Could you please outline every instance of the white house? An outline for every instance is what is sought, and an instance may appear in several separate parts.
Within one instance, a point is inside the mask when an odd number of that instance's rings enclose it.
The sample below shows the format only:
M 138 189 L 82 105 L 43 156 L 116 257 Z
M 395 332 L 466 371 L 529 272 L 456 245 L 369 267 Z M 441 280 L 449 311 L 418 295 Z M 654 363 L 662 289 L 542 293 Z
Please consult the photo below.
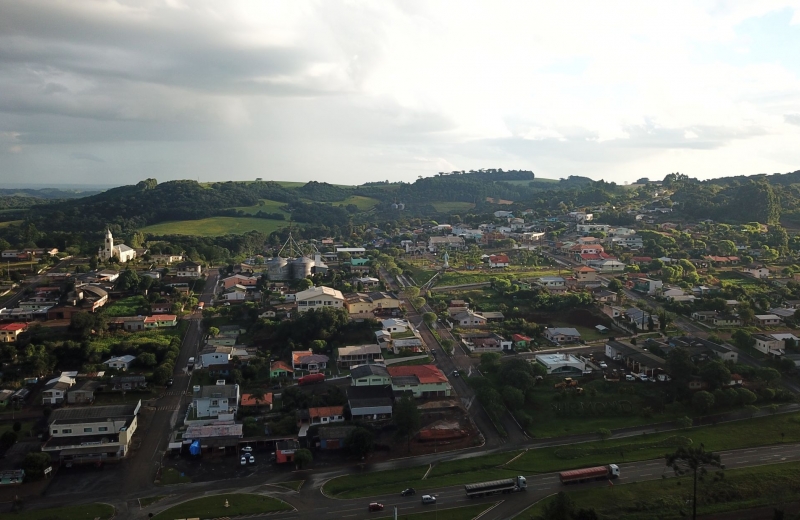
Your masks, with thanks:
M 321 286 L 317 287 L 313 287 L 295 294 L 295 298 L 298 312 L 305 312 L 311 309 L 334 308 L 343 308 L 345 299 L 341 291 L 328 287 Z
M 392 318 L 388 319 L 381 320 L 382 330 L 386 331 L 390 333 L 402 333 L 408 331 L 411 327 L 410 323 L 403 319 Z
M 202 386 L 199 392 L 193 398 L 192 406 L 196 412 L 196 418 L 219 418 L 220 415 L 235 415 L 238 409 L 240 397 L 238 385 L 219 384 L 215 385 Z
M 114 368 L 125 371 L 129 369 L 131 364 L 136 358 L 135 356 L 131 355 L 123 355 L 125 356 L 113 357 L 103 362 L 106 365 L 110 368 Z
M 177 267 L 176 277 L 184 278 L 199 278 L 202 273 L 202 266 L 194 262 L 189 261 L 181 263 Z
M 489 264 L 490 268 L 501 268 L 508 267 L 510 263 L 509 257 L 504 254 L 500 254 L 494 255 L 489 256 Z
M 759 279 L 768 278 L 770 274 L 770 270 L 763 265 L 759 264 L 751 264 L 751 265 L 744 267 L 743 270 L 744 273 Z
M 585 368 L 585 362 L 570 354 L 566 353 L 564 354 L 557 353 L 553 354 L 537 354 L 534 360 L 546 369 L 548 374 L 583 375 Z
M 775 356 L 780 356 L 784 354 L 785 340 L 777 338 L 773 335 L 761 334 L 753 334 L 752 337 L 755 342 L 754 348 L 759 351 L 765 354 Z
M 468 310 L 457 313 L 451 316 L 450 319 L 456 325 L 462 327 L 471 327 L 482 326 L 486 324 L 486 318 L 483 316 L 468 309 Z
M 207 345 L 201 353 L 200 357 L 203 369 L 204 368 L 214 365 L 223 365 L 227 364 L 231 361 L 234 348 L 233 346 L 221 345 Z
M 581 337 L 580 333 L 575 328 L 553 327 L 551 328 L 546 328 L 544 332 L 545 338 L 557 344 L 572 343 L 580 342 Z
M 755 315 L 755 319 L 756 323 L 760 326 L 775 326 L 780 324 L 781 320 L 777 315 L 773 314 L 766 314 L 762 315 Z

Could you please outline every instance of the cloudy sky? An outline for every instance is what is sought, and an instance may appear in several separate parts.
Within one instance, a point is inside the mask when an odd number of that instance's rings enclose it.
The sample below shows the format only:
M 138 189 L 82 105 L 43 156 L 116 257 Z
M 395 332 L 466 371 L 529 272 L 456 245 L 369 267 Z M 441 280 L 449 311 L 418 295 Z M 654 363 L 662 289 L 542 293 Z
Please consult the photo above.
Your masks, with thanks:
M 0 0 L 0 184 L 129 184 L 150 176 L 159 179 L 238 180 L 242 179 L 313 180 L 352 184 L 378 180 L 410 180 L 444 171 L 498 167 L 529 169 L 546 178 L 580 175 L 622 182 L 679 171 L 699 178 L 800 170 L 800 0 L 625 2 L 418 0 L 401 1 L 69 0 Z

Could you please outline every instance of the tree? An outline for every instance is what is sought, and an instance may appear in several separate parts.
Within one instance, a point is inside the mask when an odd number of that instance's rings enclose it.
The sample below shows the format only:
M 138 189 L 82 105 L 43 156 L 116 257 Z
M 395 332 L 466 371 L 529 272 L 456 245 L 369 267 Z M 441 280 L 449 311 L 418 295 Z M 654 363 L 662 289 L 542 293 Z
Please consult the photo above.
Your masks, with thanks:
M 220 333 L 220 329 L 212 326 L 212 327 L 209 328 L 208 332 L 209 336 L 214 337 L 218 336 Z
M 147 352 L 143 352 L 137 356 L 137 360 L 142 366 L 147 367 L 152 367 L 158 364 L 155 354 Z
M 406 395 L 397 402 L 393 414 L 393 421 L 397 428 L 397 434 L 399 438 L 406 438 L 408 449 L 410 453 L 410 442 L 412 438 L 420 428 L 421 420 L 421 416 L 414 398 Z
M 731 371 L 721 362 L 716 360 L 707 363 L 701 368 L 700 373 L 701 377 L 707 382 L 712 390 L 718 389 L 730 383 L 731 379 Z
M 139 287 L 140 280 L 138 275 L 135 270 L 128 269 L 120 273 L 115 286 L 117 290 L 124 292 L 131 291 Z
M 401 297 L 410 300 L 417 297 L 420 293 L 420 288 L 413 286 L 409 286 L 404 288 L 401 292 Z
M 17 441 L 18 436 L 16 432 L 10 430 L 3 433 L 0 437 L 0 450 L 4 451 L 14 445 Z
M 312 287 L 313 286 L 313 282 L 309 279 L 307 278 L 303 278 L 297 282 L 297 290 L 300 291 L 306 290 Z
M 312 453 L 307 449 L 300 449 L 295 451 L 294 457 L 294 461 L 298 468 L 301 469 L 311 464 L 313 460 Z
M 48 453 L 40 452 L 28 452 L 22 463 L 22 470 L 24 468 L 26 480 L 39 480 L 45 476 L 45 469 L 51 466 L 51 457 Z
M 452 354 L 453 350 L 453 340 L 452 340 L 448 338 L 444 338 L 446 339 L 442 339 L 441 344 L 442 349 L 449 355 Z
M 687 385 L 695 371 L 696 367 L 692 361 L 689 352 L 681 346 L 671 351 L 667 358 L 668 371 L 676 386 L 683 388 Z
M 426 302 L 425 298 L 421 297 L 416 297 L 411 300 L 412 305 L 416 308 L 422 308 L 426 303 Z
M 740 329 L 736 329 L 733 333 L 731 337 L 734 344 L 738 347 L 744 349 L 748 349 L 754 345 L 755 345 L 755 341 L 752 337 L 746 330 Z
M 153 372 L 152 380 L 154 384 L 159 385 L 164 385 L 168 379 L 172 377 L 173 366 L 168 364 L 162 364 L 156 368 Z
M 611 291 L 615 292 L 619 292 L 623 287 L 622 283 L 618 280 L 616 279 L 612 279 L 609 283 L 607 288 Z
M 698 412 L 702 414 L 706 413 L 710 410 L 713 405 L 715 401 L 714 395 L 709 392 L 705 391 L 698 391 L 692 398 L 692 405 Z
M 711 466 L 721 467 L 720 456 L 712 452 L 706 452 L 702 444 L 698 447 L 681 447 L 676 452 L 666 455 L 666 465 L 671 466 L 677 476 L 681 476 L 691 473 L 693 477 L 693 511 L 692 516 L 693 520 L 697 518 L 697 485 L 698 477 L 702 480 L 707 473 L 706 467 Z
M 431 326 L 435 322 L 437 318 L 435 313 L 431 312 L 427 312 L 422 315 L 422 318 L 426 325 Z
M 372 451 L 373 447 L 374 436 L 372 432 L 362 427 L 357 427 L 344 439 L 344 448 L 353 455 L 360 458 L 364 458 Z
M 751 405 L 757 400 L 757 395 L 753 392 L 745 388 L 737 388 L 736 391 L 738 395 L 738 399 L 741 404 L 746 406 Z
M 523 391 L 513 386 L 504 386 L 502 389 L 501 394 L 506 406 L 512 410 L 519 410 L 525 405 L 525 395 Z
M 21 430 L 22 424 L 18 421 L 13 423 L 12 429 L 15 433 L 19 433 Z
M 480 361 L 480 367 L 482 371 L 492 373 L 498 370 L 500 366 L 501 355 L 496 352 L 486 352 L 481 354 Z
M 736 251 L 736 246 L 734 242 L 729 240 L 722 240 L 718 242 L 717 247 L 720 255 L 725 256 L 730 256 L 735 254 L 737 250 Z
M 675 424 L 680 428 L 686 430 L 686 429 L 690 429 L 693 425 L 693 423 L 692 419 L 687 416 L 685 416 L 675 420 Z
M 756 370 L 756 377 L 761 380 L 770 385 L 774 384 L 781 379 L 781 375 L 779 371 L 773 368 L 765 367 Z
M 602 440 L 605 440 L 611 436 L 611 432 L 609 429 L 605 428 L 599 428 L 596 433 L 600 436 Z

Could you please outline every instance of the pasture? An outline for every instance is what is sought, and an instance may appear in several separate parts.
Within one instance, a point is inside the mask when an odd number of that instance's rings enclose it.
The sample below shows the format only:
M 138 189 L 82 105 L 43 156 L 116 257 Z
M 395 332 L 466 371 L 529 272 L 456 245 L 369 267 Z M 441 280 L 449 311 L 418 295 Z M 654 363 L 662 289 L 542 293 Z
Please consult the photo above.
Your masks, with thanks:
M 290 222 L 248 217 L 212 217 L 204 219 L 166 222 L 144 227 L 140 231 L 153 235 L 190 235 L 210 237 L 231 234 L 242 234 L 252 231 L 258 231 L 267 234 L 288 226 Z

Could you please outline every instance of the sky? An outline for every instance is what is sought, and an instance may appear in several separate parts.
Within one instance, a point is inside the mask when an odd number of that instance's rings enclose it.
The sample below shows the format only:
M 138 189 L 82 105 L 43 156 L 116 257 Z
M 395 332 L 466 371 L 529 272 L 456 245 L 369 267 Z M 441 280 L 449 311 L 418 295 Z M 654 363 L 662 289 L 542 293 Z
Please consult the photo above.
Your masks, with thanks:
M 621 183 L 679 172 L 701 179 L 800 170 L 800 0 L 621 2 L 616 0 L 541 2 L 505 0 L 310 1 L 164 0 L 0 0 L 0 185 L 121 185 L 148 178 L 211 181 L 266 179 L 358 184 L 383 180 L 408 182 L 443 171 L 495 168 L 532 170 L 539 177 L 557 178 L 579 175 Z

